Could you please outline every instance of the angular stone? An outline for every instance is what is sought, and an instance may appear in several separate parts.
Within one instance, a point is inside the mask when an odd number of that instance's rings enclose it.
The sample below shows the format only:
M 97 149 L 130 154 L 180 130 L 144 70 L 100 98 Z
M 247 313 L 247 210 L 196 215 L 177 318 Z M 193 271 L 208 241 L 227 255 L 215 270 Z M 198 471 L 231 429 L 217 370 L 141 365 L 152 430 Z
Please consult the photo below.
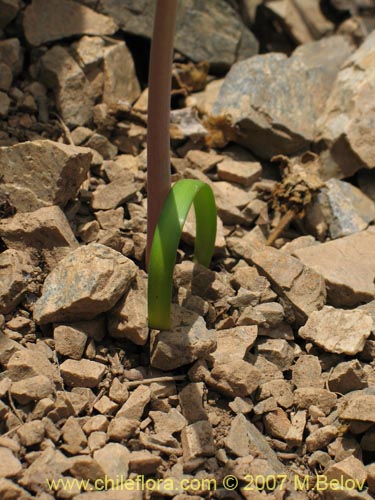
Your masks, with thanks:
M 120 477 L 127 478 L 130 458 L 130 452 L 126 447 L 118 443 L 109 443 L 101 449 L 94 452 L 94 459 L 101 467 L 105 473 L 106 477 L 115 480 Z
M 360 484 L 364 485 L 366 481 L 367 477 L 367 471 L 365 466 L 362 461 L 355 457 L 351 456 L 346 458 L 339 462 L 334 464 L 327 468 L 326 473 L 328 481 L 336 480 L 341 481 L 350 479 L 354 481 L 357 486 L 356 489 L 361 489 Z
M 28 254 L 21 251 L 9 249 L 0 254 L 0 313 L 6 314 L 12 311 L 21 301 L 27 290 L 33 272 L 33 268 L 31 260 Z
M 13 76 L 17 76 L 21 73 L 23 66 L 23 53 L 24 51 L 18 38 L 9 38 L 0 41 L 0 61 L 6 64 L 11 70 L 12 68 Z
M 84 359 L 78 361 L 69 359 L 60 364 L 60 371 L 65 384 L 71 387 L 86 387 L 91 388 L 97 386 L 101 380 L 104 374 L 106 369 L 105 365 L 97 362 Z
M 374 158 L 374 147 L 375 141 L 373 125 L 375 110 L 370 96 L 374 93 L 375 85 L 374 59 L 375 55 L 375 35 L 373 31 L 358 49 L 345 63 L 338 74 L 333 88 L 322 115 L 317 124 L 317 140 L 322 140 L 329 148 L 335 167 L 332 172 L 332 167 L 327 165 L 326 169 L 330 176 L 349 177 L 362 167 L 371 168 L 375 167 Z
M 52 206 L 39 209 L 33 212 L 23 213 L 19 213 L 11 218 L 0 221 L 0 236 L 9 248 L 13 248 L 17 250 L 26 251 L 30 249 L 41 251 L 50 269 L 51 269 L 64 257 L 71 251 L 77 248 L 79 245 L 69 224 L 61 208 L 57 206 Z
M 299 336 L 306 340 L 312 341 L 318 346 L 329 352 L 340 354 L 345 354 L 354 355 L 363 350 L 366 340 L 370 335 L 373 328 L 373 321 L 371 316 L 360 310 L 351 310 L 335 309 L 329 306 L 326 306 L 319 311 L 315 311 L 310 315 L 306 324 L 299 331 Z
M 5 499 L 12 500 L 31 500 L 32 497 L 27 491 L 20 487 L 12 481 L 7 479 L 2 478 L 0 481 L 0 496 Z
M 375 239 L 375 233 L 371 229 L 319 245 L 297 250 L 295 254 L 302 262 L 323 276 L 327 287 L 328 303 L 336 307 L 353 307 L 374 299 L 375 295 L 375 261 L 374 257 Z
M 59 263 L 48 276 L 45 281 L 41 298 L 36 303 L 34 309 L 34 319 L 41 324 L 63 321 L 72 321 L 86 319 L 91 319 L 98 315 L 111 309 L 123 294 L 128 290 L 136 272 L 136 266 L 132 261 L 113 250 L 100 244 L 93 243 L 73 251 Z
M 21 4 L 20 0 L 1 0 L 0 3 L 1 16 L 0 25 L 0 29 L 5 28 L 16 16 L 21 8 Z
M 276 438 L 280 439 L 285 440 L 289 432 L 291 427 L 291 423 L 285 411 L 280 408 L 276 409 L 267 413 L 263 416 L 263 420 L 265 427 L 266 432 L 270 435 Z
M 293 384 L 297 387 L 322 387 L 323 383 L 321 376 L 322 371 L 319 359 L 317 356 L 309 355 L 301 355 L 298 359 L 292 368 L 292 378 Z
M 291 414 L 291 425 L 285 437 L 285 439 L 288 445 L 293 447 L 295 446 L 300 447 L 303 441 L 303 437 L 306 424 L 306 417 L 307 413 L 305 410 L 301 410 Z
M 21 462 L 15 457 L 10 449 L 4 447 L 0 447 L 0 478 L 4 478 L 16 476 L 22 469 Z
M 64 121 L 68 126 L 73 127 L 84 125 L 92 119 L 92 109 L 94 105 L 97 92 L 93 87 L 82 69 L 65 47 L 59 46 L 54 46 L 43 55 L 40 60 L 41 71 L 40 76 L 41 81 L 50 89 L 54 91 L 56 106 Z
M 133 436 L 134 436 L 139 426 L 139 421 L 134 419 L 129 418 L 120 416 L 116 416 L 115 418 L 110 421 L 107 432 L 109 440 L 114 441 L 120 441 L 127 440 Z
M 262 251 L 252 253 L 251 259 L 260 271 L 271 283 L 274 289 L 281 295 L 286 315 L 292 321 L 303 324 L 312 312 L 321 308 L 324 304 L 326 295 L 324 281 L 322 277 L 316 272 L 308 267 L 303 265 L 298 259 L 287 255 L 278 250 L 271 248 L 266 248 Z
M 119 339 L 128 339 L 138 345 L 144 345 L 147 341 L 149 333 L 147 318 L 147 283 L 144 277 L 138 276 L 129 291 L 116 305 L 112 310 L 108 322 L 108 332 L 111 337 Z
M 329 377 L 328 384 L 330 390 L 341 394 L 345 394 L 349 392 L 359 390 L 367 386 L 365 373 L 361 365 L 358 360 L 352 360 L 346 362 L 340 363 L 335 367 Z
M 129 419 L 140 420 L 144 412 L 145 407 L 150 401 L 151 397 L 151 393 L 150 388 L 146 385 L 139 385 L 130 395 L 126 402 L 123 405 L 117 413 L 116 417 L 125 417 Z
M 226 363 L 221 363 L 215 364 L 214 368 L 211 371 L 211 376 L 205 380 L 210 385 L 216 390 L 231 397 L 243 397 L 251 394 L 254 390 L 258 388 L 260 381 L 260 374 L 259 370 L 249 363 L 240 359 L 235 359 Z
M 14 382 L 13 381 L 10 391 L 13 398 L 20 404 L 25 405 L 34 401 L 43 399 L 51 395 L 54 391 L 54 387 L 52 381 L 47 376 L 43 375 L 38 375 Z
M 162 331 L 153 336 L 151 343 L 151 365 L 155 368 L 168 371 L 184 365 L 189 364 L 198 359 L 207 355 L 216 349 L 216 337 L 213 331 L 207 330 L 205 322 L 203 318 L 194 313 L 190 312 L 190 318 L 187 319 L 185 324 L 176 327 L 169 331 Z
M 182 0 L 179 5 L 176 24 L 175 49 L 194 61 L 206 61 L 215 67 L 226 68 L 236 60 L 248 57 L 258 52 L 258 44 L 254 36 L 243 24 L 235 8 L 223 0 L 212 0 L 208 2 Z M 100 0 L 101 11 L 116 19 L 123 31 L 143 37 L 151 37 L 155 3 L 151 0 L 145 0 L 140 9 L 135 9 L 131 0 Z
M 246 186 L 250 186 L 261 176 L 262 170 L 262 165 L 258 162 L 241 162 L 233 160 L 224 160 L 218 164 L 217 169 L 218 176 L 220 180 L 237 183 Z
M 58 40 L 76 35 L 107 35 L 114 34 L 118 28 L 113 19 L 97 13 L 91 9 L 80 3 L 70 0 L 50 0 L 47 4 L 42 0 L 34 0 L 26 9 L 24 14 L 23 25 L 26 38 L 29 43 L 34 46 L 38 46 L 44 43 Z
M 77 419 L 73 417 L 69 417 L 62 428 L 62 437 L 64 441 L 62 448 L 68 453 L 72 455 L 79 454 L 82 450 L 87 444 L 87 440 L 85 435 L 80 426 Z
M 291 345 L 287 341 L 283 339 L 260 339 L 257 344 L 256 352 L 262 354 L 267 360 L 271 362 L 278 367 L 281 371 L 289 370 L 293 361 L 295 357 L 295 351 Z
M 139 183 L 134 181 L 134 175 L 130 172 L 125 172 L 113 180 L 113 181 L 106 185 L 102 186 L 94 192 L 91 205 L 94 210 L 103 210 L 114 209 L 125 202 L 132 198 L 141 187 Z
M 150 418 L 153 420 L 154 426 L 156 433 L 164 432 L 166 428 L 172 434 L 179 432 L 186 426 L 186 420 L 181 413 L 174 408 L 173 408 L 167 413 L 159 411 L 150 411 L 149 414 Z
M 112 111 L 121 110 L 126 110 L 137 98 L 140 94 L 141 90 L 137 78 L 133 59 L 130 51 L 124 42 L 120 42 L 104 48 L 104 77 L 103 100 Z
M 20 442 L 23 446 L 28 447 L 36 445 L 41 443 L 44 438 L 45 434 L 45 428 L 43 422 L 40 420 L 34 420 L 24 424 L 17 430 L 17 434 L 20 440 Z
M 375 423 L 375 395 L 367 394 L 358 394 L 351 398 L 347 405 L 346 404 L 340 412 L 339 410 L 339 415 L 340 419 L 345 420 L 350 420 L 364 422 L 370 422 Z
M 194 169 L 196 168 L 205 173 L 211 170 L 219 163 L 225 158 L 221 155 L 210 152 L 206 152 L 198 150 L 190 150 L 186 155 L 186 157 L 192 165 Z
M 55 342 L 55 348 L 56 352 L 63 356 L 66 356 L 73 359 L 78 360 L 82 358 L 87 341 L 88 336 L 83 332 L 65 325 L 60 325 L 55 328 L 53 335 Z
M 334 36 L 315 42 L 308 43 L 296 49 L 290 58 L 281 53 L 274 53 L 259 55 L 238 63 L 233 66 L 227 75 L 211 112 L 215 115 L 229 114 L 238 130 L 236 140 L 262 158 L 270 158 L 277 154 L 291 154 L 308 147 L 314 136 L 315 128 L 315 121 L 324 110 L 325 101 L 328 97 L 336 76 L 341 65 L 353 50 L 343 37 Z
M 55 381 L 61 381 L 56 366 L 51 363 L 44 351 L 31 348 L 16 351 L 6 364 L 8 377 L 15 381 L 21 380 L 39 375 L 43 375 L 48 377 Z
M 293 405 L 293 394 L 291 390 L 290 384 L 285 380 L 272 380 L 262 384 L 260 388 L 259 399 L 263 400 L 272 396 L 276 401 L 278 405 L 284 408 L 288 408 Z
M 183 450 L 184 461 L 187 462 L 198 457 L 205 456 L 212 456 L 215 452 L 215 448 L 213 436 L 212 424 L 206 420 L 198 421 L 185 427 L 182 431 L 181 435 L 181 439 Z
M 216 350 L 209 355 L 208 359 L 210 359 L 215 363 L 225 363 L 230 360 L 243 359 L 247 353 L 253 346 L 257 337 L 258 329 L 256 326 L 238 326 L 230 329 L 217 330 L 216 334 L 217 346 Z
M 0 186 L 0 194 L 8 193 L 11 204 L 16 207 L 18 212 L 29 212 L 45 206 L 58 205 L 63 208 L 68 201 L 75 196 L 81 183 L 85 180 L 91 161 L 91 153 L 88 149 L 54 142 L 49 140 L 37 140 L 30 142 L 24 142 L 8 147 L 0 148 L 0 176 L 4 179 Z M 31 171 L 34 175 L 25 175 Z
M 309 409 L 310 405 L 314 405 L 319 408 L 327 415 L 336 404 L 337 400 L 336 394 L 325 389 L 314 387 L 303 387 L 297 388 L 294 392 L 294 402 L 298 409 Z
M 315 450 L 326 448 L 328 444 L 334 440 L 338 436 L 339 432 L 338 428 L 333 425 L 327 425 L 316 430 L 311 433 L 306 439 L 307 450 L 310 452 L 317 451 Z
M 204 384 L 199 382 L 197 383 L 190 383 L 183 388 L 179 393 L 179 399 L 183 414 L 189 424 L 201 420 L 207 420 L 208 417 L 203 405 L 203 396 Z
M 142 474 L 147 475 L 156 473 L 158 467 L 161 465 L 162 461 L 161 457 L 157 456 L 146 450 L 132 452 L 130 457 L 129 464 L 130 471 L 138 474 Z

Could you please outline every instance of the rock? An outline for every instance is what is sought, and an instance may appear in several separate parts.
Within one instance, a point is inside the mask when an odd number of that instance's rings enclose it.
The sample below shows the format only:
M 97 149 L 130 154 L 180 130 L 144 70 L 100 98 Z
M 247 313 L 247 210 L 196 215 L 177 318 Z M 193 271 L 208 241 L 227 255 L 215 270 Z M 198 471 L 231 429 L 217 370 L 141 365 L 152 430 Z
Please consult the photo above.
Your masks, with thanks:
M 21 8 L 21 4 L 20 0 L 0 0 L 0 9 L 2 13 L 0 23 L 0 29 L 5 28 L 16 16 Z
M 17 434 L 20 440 L 21 445 L 28 447 L 36 445 L 41 443 L 44 438 L 45 434 L 45 428 L 43 422 L 40 420 L 34 420 L 24 424 L 17 430 Z
M 271 300 L 277 297 L 271 289 L 269 281 L 263 276 L 260 276 L 257 270 L 254 266 L 251 267 L 245 264 L 238 267 L 234 272 L 231 278 L 230 277 L 230 282 L 233 288 L 237 289 L 241 287 L 251 292 L 256 296 L 259 296 L 259 302 L 266 302 Z
M 0 236 L 9 248 L 13 248 L 20 251 L 34 250 L 41 251 L 50 269 L 51 269 L 64 257 L 71 251 L 77 248 L 79 245 L 67 220 L 61 208 L 57 206 L 53 206 L 39 209 L 33 212 L 23 213 L 19 213 L 12 217 L 0 222 Z
M 263 383 L 260 388 L 260 391 L 258 396 L 260 400 L 268 398 L 272 396 L 276 401 L 278 405 L 284 408 L 288 408 L 292 406 L 293 402 L 293 394 L 291 390 L 290 384 L 285 380 L 281 379 L 282 380 L 272 380 L 268 382 Z
M 149 417 L 153 420 L 155 432 L 157 433 L 163 432 L 166 428 L 172 434 L 177 432 L 181 432 L 186 425 L 186 420 L 174 407 L 167 413 L 159 411 L 149 411 Z
M 176 327 L 169 331 L 162 331 L 154 335 L 151 339 L 151 365 L 155 368 L 168 371 L 184 365 L 189 364 L 198 359 L 207 355 L 216 349 L 216 341 L 215 334 L 212 330 L 207 330 L 204 319 L 191 311 L 189 311 L 189 316 L 184 324 Z
M 21 73 L 23 66 L 23 49 L 21 46 L 20 40 L 17 38 L 8 38 L 8 39 L 0 41 L 0 61 L 6 64 L 12 71 L 14 77 L 19 75 Z
M 22 469 L 22 466 L 20 462 L 13 454 L 8 448 L 0 447 L 0 478 L 4 478 L 16 476 Z
M 110 440 L 117 441 L 125 441 L 134 436 L 139 426 L 139 421 L 134 419 L 129 418 L 120 416 L 116 416 L 109 424 L 107 433 Z
M 58 205 L 63 208 L 69 200 L 75 197 L 79 187 L 86 177 L 90 166 L 91 154 L 88 149 L 58 143 L 48 140 L 38 140 L 31 142 L 24 142 L 8 147 L 0 148 L 0 175 L 3 179 L 0 188 L 0 194 L 8 193 L 10 202 L 20 212 L 29 212 L 47 206 Z M 32 176 L 24 174 L 30 171 L 34 172 Z
M 127 111 L 129 107 L 138 97 L 141 91 L 139 83 L 137 79 L 134 63 L 131 53 L 124 42 L 120 42 L 104 48 L 104 76 L 103 101 L 112 111 L 123 110 Z
M 202 420 L 189 425 L 184 428 L 181 433 L 181 439 L 183 450 L 184 463 L 199 457 L 204 456 L 213 456 L 215 452 L 215 448 L 211 423 L 206 420 Z
M 110 310 L 128 289 L 136 273 L 136 267 L 134 263 L 114 250 L 97 243 L 93 243 L 73 251 L 59 263 L 48 276 L 44 283 L 43 294 L 34 307 L 34 319 L 41 324 L 62 321 L 74 321 L 80 319 L 91 319 L 103 312 Z
M 146 385 L 140 385 L 132 392 L 127 400 L 116 414 L 116 418 L 121 417 L 125 417 L 129 419 L 140 420 L 143 414 L 146 405 L 150 402 L 151 396 L 150 388 Z
M 294 392 L 294 402 L 298 409 L 309 409 L 310 405 L 314 405 L 319 408 L 327 415 L 336 404 L 337 399 L 337 395 L 325 389 L 314 387 L 303 387 L 297 388 Z
M 281 371 L 289 370 L 294 359 L 296 355 L 295 350 L 286 340 L 282 339 L 258 339 L 257 345 L 256 352 L 262 355 L 269 361 L 276 365 Z
M 102 210 L 115 209 L 120 205 L 132 198 L 141 187 L 140 183 L 134 181 L 134 175 L 130 172 L 124 172 L 108 184 L 103 186 L 94 192 L 91 205 L 94 210 Z
M 196 168 L 205 173 L 211 170 L 213 170 L 216 165 L 221 162 L 225 158 L 223 156 L 212 152 L 207 152 L 199 150 L 193 150 L 195 149 L 187 151 L 186 158 L 189 161 L 193 168 Z
M 358 360 L 353 360 L 341 363 L 340 363 L 335 367 L 330 375 L 328 382 L 328 386 L 331 391 L 343 394 L 353 391 L 359 390 L 367 386 L 366 377 L 361 365 Z
M 118 443 L 109 443 L 101 449 L 94 452 L 94 459 L 102 468 L 106 477 L 115 480 L 119 477 L 123 478 L 127 478 L 130 458 L 130 452 L 126 447 Z
M 339 462 L 334 464 L 327 468 L 325 472 L 327 476 L 328 481 L 338 480 L 339 481 L 351 479 L 356 485 L 357 489 L 362 490 L 363 486 L 361 488 L 360 484 L 364 485 L 366 481 L 367 477 L 367 470 L 362 461 L 355 457 L 351 456 Z M 347 485 L 352 484 L 348 482 Z
M 225 439 L 225 448 L 231 453 L 239 457 L 245 457 L 249 455 L 249 438 L 247 434 L 247 422 L 245 417 L 240 414 L 233 419 L 231 423 L 230 429 L 226 438 Z
M 319 245 L 297 250 L 295 254 L 304 264 L 310 267 L 323 276 L 327 287 L 328 303 L 336 307 L 354 307 L 364 302 L 368 302 L 374 299 L 375 295 L 374 281 L 375 277 L 375 262 L 374 258 L 375 234 L 372 230 L 365 231 Z M 350 274 L 346 271 L 350 269 Z
M 182 410 L 182 412 L 188 423 L 193 423 L 202 420 L 208 419 L 207 414 L 203 406 L 203 390 L 204 386 L 203 383 L 197 382 L 199 383 L 190 383 L 183 388 L 179 393 L 179 399 Z
M 31 279 L 31 276 L 34 271 L 31 260 L 28 254 L 21 251 L 9 249 L 4 251 L 0 255 L 0 313 L 6 314 L 14 310 L 14 309 L 21 301 L 27 291 L 28 285 Z
M 68 38 L 74 35 L 110 35 L 115 33 L 118 28 L 116 23 L 110 18 L 97 13 L 91 9 L 80 3 L 70 0 L 52 0 L 45 4 L 43 0 L 33 0 L 31 4 L 26 9 L 24 14 L 23 25 L 26 38 L 29 43 L 34 46 L 38 46 L 44 43 Z
M 70 327 L 65 325 L 61 325 L 54 328 L 53 336 L 55 341 L 55 349 L 57 353 L 63 356 L 66 356 L 72 359 L 79 360 L 82 358 L 84 352 L 88 337 L 85 333 L 81 331 Z
M 328 444 L 334 440 L 338 435 L 339 431 L 337 427 L 333 425 L 327 425 L 316 430 L 311 433 L 306 439 L 307 450 L 310 452 L 317 451 L 315 450 L 326 448 Z
M 307 413 L 305 410 L 301 410 L 291 414 L 291 425 L 285 437 L 286 443 L 287 441 L 288 446 L 293 447 L 300 447 L 303 441 L 305 427 L 306 425 L 306 417 Z
M 340 66 L 351 53 L 351 48 L 343 37 L 336 36 L 306 44 L 296 49 L 290 58 L 278 53 L 265 54 L 253 57 L 235 64 L 228 73 L 221 88 L 217 99 L 211 111 L 213 115 L 231 114 L 233 123 L 238 129 L 235 140 L 245 146 L 261 158 L 270 158 L 277 154 L 293 154 L 304 148 L 314 139 L 315 121 L 324 110 L 324 106 Z M 306 95 L 311 96 L 307 100 Z
M 215 351 L 209 355 L 208 359 L 211 359 L 215 364 L 220 363 L 225 363 L 231 360 L 239 359 L 243 359 L 247 353 L 253 346 L 257 337 L 257 326 L 238 326 L 230 329 L 217 330 L 216 334 L 217 346 Z
M 64 121 L 70 127 L 74 127 L 87 124 L 92 118 L 92 109 L 98 94 L 92 86 L 81 67 L 64 47 L 56 45 L 47 51 L 40 59 L 40 80 L 50 89 L 54 91 L 56 106 Z
M 41 350 L 37 350 L 36 348 L 31 348 L 25 349 L 18 350 L 14 353 L 6 364 L 7 370 L 7 374 L 13 381 L 17 381 L 36 376 L 41 375 L 48 377 L 57 382 L 61 382 L 61 378 L 59 377 L 57 368 L 49 360 L 45 352 Z
M 129 468 L 131 472 L 135 472 L 138 474 L 148 475 L 151 474 L 155 474 L 158 468 L 162 463 L 161 457 L 157 456 L 146 450 L 132 452 L 130 457 L 129 464 Z
M 112 310 L 108 322 L 108 332 L 111 337 L 119 339 L 128 339 L 138 345 L 145 345 L 148 339 L 149 333 L 147 319 L 147 282 L 143 276 L 137 276 L 137 278 L 126 295 L 120 300 Z
M 35 377 L 31 377 L 21 380 L 12 383 L 12 386 L 10 391 L 13 397 L 19 404 L 24 405 L 47 397 L 51 395 L 54 391 L 54 387 L 51 380 L 44 375 L 36 375 Z
M 291 423 L 285 411 L 280 408 L 276 409 L 276 410 L 268 412 L 263 416 L 263 420 L 267 434 L 268 434 L 278 439 L 286 440 L 286 439 L 291 427 Z
M 252 253 L 251 260 L 261 272 L 271 283 L 273 287 L 281 296 L 287 318 L 291 321 L 301 324 L 305 322 L 308 316 L 314 311 L 323 307 L 325 300 L 325 287 L 323 279 L 318 273 L 306 266 L 293 257 L 287 255 L 278 250 L 268 247 L 261 251 Z
M 374 58 L 375 50 L 374 42 L 375 35 L 373 31 L 358 49 L 343 65 L 338 75 L 322 115 L 317 123 L 317 140 L 323 141 L 329 149 L 335 166 L 335 172 L 330 166 L 326 166 L 327 171 L 330 171 L 330 176 L 349 177 L 362 167 L 371 168 L 375 167 L 374 158 L 374 142 L 373 129 L 371 125 L 375 111 L 369 96 L 374 92 L 375 80 L 375 75 L 372 62 Z
M 8 112 L 10 107 L 11 101 L 7 94 L 4 94 L 6 93 L 0 91 L 0 116 L 1 118 L 5 118 L 8 116 Z
M 325 214 L 331 238 L 334 239 L 349 235 L 366 229 L 369 223 L 373 221 L 375 217 L 375 205 L 373 201 L 365 195 L 357 188 L 349 183 L 341 181 L 337 179 L 331 179 L 326 182 L 326 188 L 322 189 L 318 196 L 319 202 L 322 206 L 323 212 Z
M 64 451 L 65 451 L 71 455 L 79 454 L 82 450 L 87 444 L 87 440 L 85 435 L 78 421 L 75 417 L 69 417 L 66 421 L 62 428 L 62 436 L 64 443 L 62 447 Z
M 217 165 L 217 173 L 220 180 L 237 183 L 246 186 L 251 186 L 261 175 L 262 171 L 262 167 L 260 163 L 255 161 L 253 162 L 242 162 L 228 159 L 221 162 Z
M 258 388 L 260 381 L 260 373 L 258 369 L 246 361 L 239 359 L 235 359 L 224 363 L 216 363 L 211 372 L 210 377 L 206 379 L 206 383 L 212 386 L 216 390 L 230 397 L 243 397 L 251 394 L 254 390 Z
M 339 415 L 340 419 L 347 421 L 371 422 L 375 424 L 375 395 L 367 394 L 363 394 L 359 393 L 358 395 L 353 395 L 350 399 L 347 405 L 346 405 L 339 411 Z
M 69 359 L 60 364 L 60 372 L 66 385 L 72 387 L 86 387 L 91 388 L 97 386 L 101 380 L 104 374 L 106 369 L 105 365 L 97 362 L 84 359 L 78 361 Z
M 351 310 L 335 309 L 329 306 L 325 306 L 322 310 L 312 312 L 305 326 L 301 327 L 299 331 L 299 336 L 306 340 L 311 341 L 318 346 L 329 352 L 340 354 L 345 354 L 354 355 L 363 350 L 366 340 L 370 335 L 373 328 L 373 321 L 371 316 L 360 310 Z
M 11 500 L 31 500 L 32 497 L 27 491 L 20 487 L 12 481 L 7 479 L 2 478 L 0 481 L 0 497 Z
M 196 92 L 188 96 L 187 97 L 185 102 L 187 106 L 193 106 L 203 115 L 210 115 L 213 106 L 216 101 L 222 85 L 225 79 L 216 79 L 218 80 L 213 80 L 207 84 L 204 90 L 199 92 Z
M 303 355 L 298 358 L 296 362 L 292 368 L 292 378 L 293 384 L 297 387 L 322 387 L 323 383 L 321 376 L 322 369 L 321 368 L 320 362 L 318 357 L 313 355 Z
M 210 63 L 211 67 L 226 68 L 237 59 L 241 59 L 257 53 L 258 45 L 254 36 L 243 24 L 234 8 L 223 0 L 214 0 L 208 3 L 197 0 L 191 1 L 183 0 L 179 5 L 176 24 L 175 49 L 194 61 L 206 61 Z M 125 4 L 120 0 L 100 0 L 100 11 L 116 19 L 123 31 L 131 34 L 150 38 L 151 36 L 155 6 L 153 0 L 146 0 L 143 4 L 141 9 L 134 10 L 133 5 L 129 0 Z

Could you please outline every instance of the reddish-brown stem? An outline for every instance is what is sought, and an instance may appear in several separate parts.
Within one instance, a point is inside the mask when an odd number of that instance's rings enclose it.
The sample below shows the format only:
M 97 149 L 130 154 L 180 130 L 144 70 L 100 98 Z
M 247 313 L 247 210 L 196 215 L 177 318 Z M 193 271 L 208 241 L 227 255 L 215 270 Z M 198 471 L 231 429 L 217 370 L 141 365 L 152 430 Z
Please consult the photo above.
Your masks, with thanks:
M 151 249 L 152 240 L 161 209 L 171 186 L 170 163 L 170 135 L 169 130 L 170 112 L 171 79 L 173 55 L 173 44 L 177 7 L 177 0 L 157 0 L 154 21 L 154 26 L 151 50 L 149 74 L 147 149 L 147 192 L 148 216 L 147 233 L 146 264 L 147 268 Z

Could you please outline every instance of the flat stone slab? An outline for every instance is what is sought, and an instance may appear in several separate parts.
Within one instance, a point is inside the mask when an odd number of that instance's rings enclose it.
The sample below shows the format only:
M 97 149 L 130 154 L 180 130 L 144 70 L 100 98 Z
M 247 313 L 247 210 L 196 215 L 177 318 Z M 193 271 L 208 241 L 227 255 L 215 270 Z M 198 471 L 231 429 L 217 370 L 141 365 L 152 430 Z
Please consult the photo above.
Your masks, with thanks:
M 329 352 L 340 354 L 354 355 L 363 350 L 366 340 L 370 335 L 373 328 L 373 318 L 362 310 L 352 310 L 336 309 L 330 306 L 325 306 L 324 308 L 311 314 L 307 322 L 299 331 L 299 336 L 306 340 L 311 341 L 318 346 Z
M 365 231 L 319 245 L 296 250 L 294 254 L 306 265 L 318 272 L 324 278 L 327 289 L 327 302 L 336 307 L 354 307 L 364 302 L 369 302 L 375 298 L 375 233 L 371 228 Z
M 40 325 L 45 323 L 92 319 L 98 315 L 111 309 L 128 289 L 136 274 L 136 266 L 132 261 L 118 252 L 100 244 L 93 243 L 86 246 L 81 247 L 71 253 L 60 262 L 47 277 L 44 284 L 42 295 L 35 305 L 34 310 L 34 318 Z

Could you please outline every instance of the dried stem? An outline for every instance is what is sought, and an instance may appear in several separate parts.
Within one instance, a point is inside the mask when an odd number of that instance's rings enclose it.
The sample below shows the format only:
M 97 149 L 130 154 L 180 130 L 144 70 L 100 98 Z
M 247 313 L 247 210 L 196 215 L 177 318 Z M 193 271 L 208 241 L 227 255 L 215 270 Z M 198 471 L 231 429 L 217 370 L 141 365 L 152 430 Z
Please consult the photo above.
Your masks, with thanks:
M 287 227 L 294 218 L 296 215 L 296 211 L 292 209 L 289 209 L 282 217 L 279 222 L 276 228 L 272 231 L 267 240 L 266 245 L 272 246 L 278 237 L 282 234 L 283 230 Z
M 170 113 L 170 105 L 173 53 L 173 44 L 177 7 L 177 0 L 157 0 L 150 60 L 149 80 L 148 115 L 147 148 L 147 156 L 148 168 L 147 177 L 148 215 L 146 261 L 147 268 L 154 233 L 161 209 L 171 186 L 170 163 L 170 135 L 169 131 Z

